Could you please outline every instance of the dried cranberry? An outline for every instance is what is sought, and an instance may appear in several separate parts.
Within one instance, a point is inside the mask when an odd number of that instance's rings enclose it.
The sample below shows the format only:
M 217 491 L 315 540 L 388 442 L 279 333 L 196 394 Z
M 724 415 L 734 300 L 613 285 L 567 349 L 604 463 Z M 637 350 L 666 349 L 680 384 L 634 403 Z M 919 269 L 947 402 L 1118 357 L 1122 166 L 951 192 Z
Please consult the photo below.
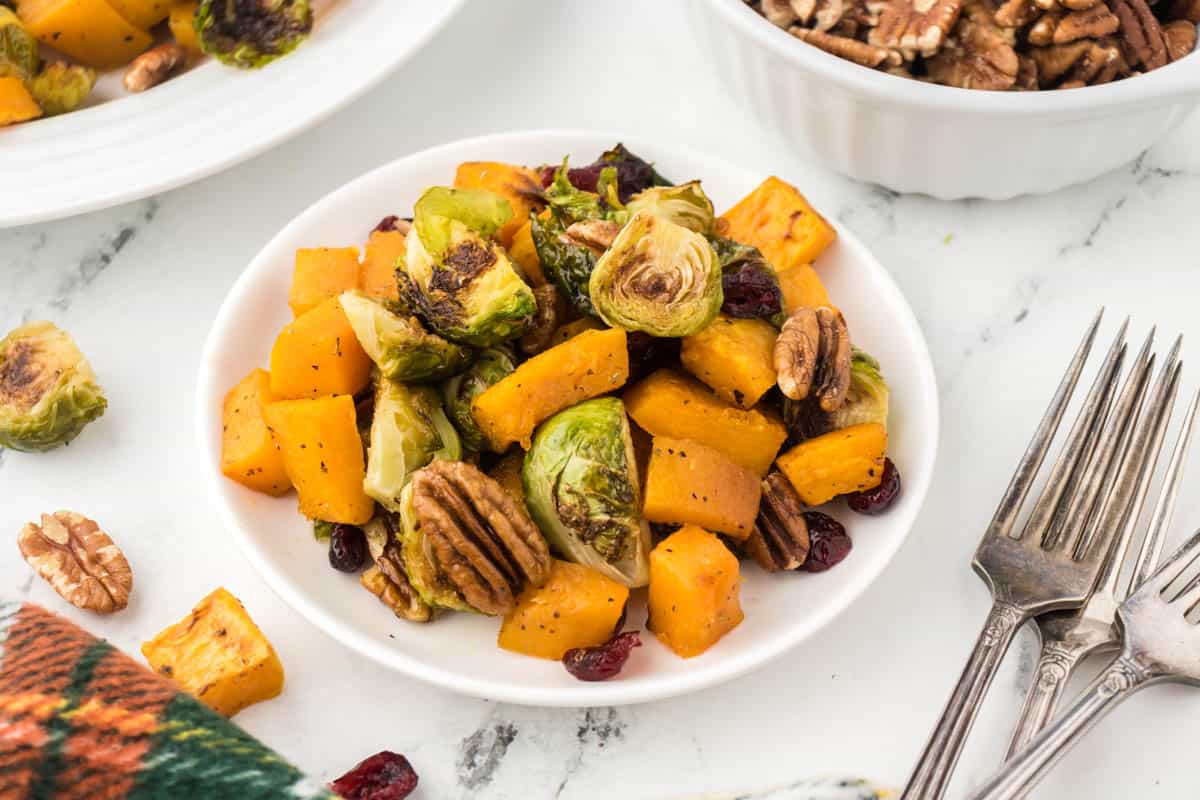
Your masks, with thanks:
M 769 317 L 779 313 L 782 307 L 782 294 L 777 282 L 772 276 L 757 268 L 749 266 L 738 270 L 725 272 L 722 277 L 722 284 L 724 295 L 722 310 L 728 316 L 742 318 L 760 318 Z
M 852 550 L 852 542 L 843 525 L 828 515 L 817 511 L 808 511 L 803 514 L 807 525 L 810 539 L 810 548 L 808 556 L 802 568 L 809 572 L 823 572 L 840 563 Z
M 404 800 L 418 785 L 418 775 L 404 756 L 385 750 L 362 761 L 347 773 L 330 784 L 330 789 L 346 800 Z
M 397 224 L 401 219 L 396 215 L 388 215 L 383 218 L 375 227 L 371 232 L 391 232 L 397 230 Z
M 681 347 L 681 340 L 676 338 L 660 338 L 641 331 L 632 331 L 627 334 L 627 346 L 629 365 L 629 373 L 628 381 L 631 383 L 663 366 L 669 366 L 678 364 Z
M 615 676 L 621 671 L 633 648 L 641 646 L 639 631 L 628 631 L 617 635 L 604 644 L 593 647 L 570 649 L 564 655 L 562 661 L 568 672 L 579 680 L 588 681 L 602 681 Z
M 619 143 L 615 148 L 605 153 L 590 165 L 568 169 L 568 179 L 573 186 L 583 191 L 596 192 L 600 175 L 605 168 L 614 167 L 617 172 L 618 195 L 621 202 L 627 202 L 633 195 L 659 183 L 663 183 L 663 179 L 655 171 L 652 165 L 629 151 Z M 540 177 L 543 187 L 548 188 L 553 181 L 557 168 L 549 166 L 542 168 Z
M 889 458 L 885 460 L 880 483 L 877 487 L 848 495 L 847 504 L 850 509 L 858 513 L 869 515 L 878 515 L 887 511 L 900 494 L 902 485 L 900 475 L 893 462 Z
M 359 527 L 343 524 L 335 524 L 331 533 L 329 544 L 329 561 L 332 567 L 342 572 L 354 572 L 361 568 L 365 560 L 367 552 L 367 545 L 364 532 Z

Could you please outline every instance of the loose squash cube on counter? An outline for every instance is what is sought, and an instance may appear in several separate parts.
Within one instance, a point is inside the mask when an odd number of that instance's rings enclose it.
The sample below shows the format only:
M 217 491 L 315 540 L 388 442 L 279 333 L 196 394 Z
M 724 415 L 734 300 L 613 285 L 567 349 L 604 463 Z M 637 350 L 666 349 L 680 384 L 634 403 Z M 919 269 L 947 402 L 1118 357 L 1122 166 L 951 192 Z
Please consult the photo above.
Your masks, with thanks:
M 674 370 L 664 368 L 653 373 L 625 391 L 623 397 L 628 414 L 640 427 L 653 435 L 681 439 L 691 439 L 722 452 L 733 461 L 761 476 L 765 476 L 787 436 L 787 431 L 781 420 L 772 412 L 755 409 L 741 409 L 720 399 L 707 387 L 691 377 Z
M 699 525 L 707 529 L 723 533 L 740 540 L 750 536 L 756 518 L 761 494 L 761 483 L 758 475 L 734 462 L 720 452 L 696 441 L 655 436 L 653 442 L 645 485 L 643 516 L 650 522 Z
M 333 297 L 316 306 L 285 326 L 274 343 L 270 358 L 271 392 L 278 399 L 299 399 L 341 394 L 354 395 L 369 383 L 372 362 L 358 341 L 337 297 Z
M 194 54 L 200 54 L 202 51 L 198 36 L 193 25 L 197 8 L 199 4 L 198 0 L 174 0 L 169 11 L 168 24 L 169 29 L 175 42 L 185 47 Z
M 222 447 L 221 468 L 223 474 L 252 490 L 275 496 L 283 495 L 291 489 L 291 482 L 287 476 L 281 451 L 271 434 L 263 418 L 263 407 L 272 401 L 269 375 L 265 370 L 255 369 L 226 395 L 223 407 Z
M 482 189 L 503 197 L 510 204 L 513 214 L 509 221 L 498 230 L 498 239 L 505 248 L 510 247 L 519 228 L 528 221 L 530 213 L 541 204 L 540 199 L 542 188 L 540 177 L 534 170 L 525 167 L 497 162 L 463 162 L 457 169 L 453 186 L 460 189 Z
M 868 423 L 843 428 L 800 443 L 777 458 L 778 467 L 790 481 L 803 501 L 810 506 L 821 505 L 840 495 L 877 487 L 881 483 L 888 440 L 886 428 L 880 423 Z
M 778 273 L 799 265 L 811 263 L 836 240 L 836 231 L 808 202 L 794 186 L 772 176 L 767 179 L 720 218 L 727 226 L 727 236 L 739 242 L 757 247 Z
M 396 230 L 376 230 L 371 233 L 366 245 L 359 276 L 359 287 L 365 294 L 376 298 L 395 301 L 399 299 L 399 294 L 396 273 L 397 260 L 406 252 L 406 236 Z
M 685 368 L 715 391 L 718 396 L 733 404 L 743 408 L 752 408 L 776 382 L 777 376 L 773 363 L 773 351 L 778 334 L 775 328 L 762 319 L 742 319 L 720 316 L 700 332 L 683 338 L 680 359 Z
M 832 307 L 831 300 L 823 283 L 814 268 L 808 264 L 800 264 L 777 273 L 777 279 L 782 290 L 785 313 L 789 315 L 799 307 Z
M 513 261 L 519 268 L 525 281 L 535 288 L 547 284 L 546 278 L 532 238 L 532 227 L 529 220 L 525 220 L 523 224 L 516 230 L 511 244 L 508 248 L 509 255 Z
M 625 331 L 621 329 L 587 330 L 525 361 L 512 373 L 480 394 L 473 403 L 474 416 L 482 432 L 494 450 L 502 452 L 515 442 L 528 449 L 535 426 L 558 412 L 585 400 L 617 390 L 626 383 L 629 372 L 629 365 Z
M 43 115 L 42 109 L 27 89 L 23 80 L 18 77 L 6 76 L 0 78 L 0 127 L 39 118 Z
M 602 644 L 612 637 L 623 614 L 630 589 L 590 569 L 573 563 L 553 560 L 549 580 L 540 587 L 528 587 L 518 598 L 516 607 L 505 617 L 498 638 L 498 645 L 507 650 L 544 659 L 561 659 L 568 650 Z
M 342 248 L 304 248 L 296 251 L 292 282 L 288 301 L 294 315 L 298 317 L 330 298 L 335 297 L 346 291 L 358 288 L 360 268 L 358 250 L 354 247 Z
M 318 399 L 279 401 L 268 404 L 264 409 L 264 418 L 280 446 L 288 476 L 298 492 L 300 513 L 309 518 L 361 526 L 371 519 L 375 502 L 364 492 L 365 466 L 362 439 L 357 427 L 354 400 L 349 394 Z
M 649 627 L 658 638 L 683 659 L 701 655 L 745 618 L 739 601 L 740 581 L 738 560 L 716 535 L 694 525 L 687 525 L 660 542 L 650 553 Z
M 18 14 L 27 31 L 38 40 L 69 56 L 82 64 L 100 69 L 110 69 L 124 66 L 153 44 L 153 37 L 146 31 L 129 22 L 105 0 L 19 0 Z
M 284 671 L 275 650 L 236 597 L 223 588 L 218 588 L 195 606 L 187 618 L 167 628 L 142 645 L 142 653 L 155 671 L 174 680 L 185 690 L 221 714 L 231 716 L 247 706 L 280 695 L 284 684 Z

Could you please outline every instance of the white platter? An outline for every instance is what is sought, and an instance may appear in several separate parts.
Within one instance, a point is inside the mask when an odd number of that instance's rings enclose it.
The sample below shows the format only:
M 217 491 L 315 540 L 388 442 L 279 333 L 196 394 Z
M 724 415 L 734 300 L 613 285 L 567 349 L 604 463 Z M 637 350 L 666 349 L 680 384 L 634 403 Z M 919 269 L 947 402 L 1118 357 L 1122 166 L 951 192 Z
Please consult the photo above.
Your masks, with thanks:
M 839 240 L 816 263 L 833 299 L 845 314 L 856 342 L 879 358 L 892 390 L 891 455 L 903 475 L 905 490 L 899 502 L 883 517 L 863 517 L 835 508 L 854 540 L 854 550 L 844 562 L 826 573 L 769 575 L 746 563 L 741 597 L 746 620 L 705 654 L 689 660 L 678 659 L 648 633 L 620 677 L 604 683 L 579 683 L 557 663 L 512 654 L 495 647 L 499 620 L 468 614 L 450 614 L 426 626 L 403 623 L 359 586 L 357 579 L 334 571 L 328 565 L 325 546 L 314 541 L 309 523 L 298 515 L 294 496 L 275 499 L 255 494 L 220 476 L 221 403 L 225 392 L 253 368 L 265 365 L 274 335 L 292 318 L 286 302 L 296 248 L 360 244 L 381 216 L 406 213 L 425 186 L 451 183 L 457 163 L 468 160 L 495 160 L 527 164 L 556 163 L 568 152 L 576 164 L 586 163 L 620 139 L 676 182 L 699 177 L 718 209 L 725 209 L 765 178 L 715 159 L 673 147 L 597 133 L 543 131 L 499 135 L 458 142 L 406 157 L 363 176 L 310 207 L 272 239 L 237 280 L 218 313 L 202 356 L 198 385 L 197 422 L 203 469 L 223 517 L 240 547 L 268 583 L 302 615 L 337 640 L 373 660 L 448 689 L 496 700 L 534 705 L 593 706 L 641 702 L 682 694 L 739 676 L 796 645 L 827 624 L 873 583 L 908 535 L 928 489 L 935 462 L 939 427 L 938 398 L 930 356 L 913 312 L 886 271 L 850 232 L 838 225 Z M 639 593 L 630 610 L 628 627 L 642 627 L 646 612 Z M 804 175 L 784 174 L 784 178 L 804 188 Z

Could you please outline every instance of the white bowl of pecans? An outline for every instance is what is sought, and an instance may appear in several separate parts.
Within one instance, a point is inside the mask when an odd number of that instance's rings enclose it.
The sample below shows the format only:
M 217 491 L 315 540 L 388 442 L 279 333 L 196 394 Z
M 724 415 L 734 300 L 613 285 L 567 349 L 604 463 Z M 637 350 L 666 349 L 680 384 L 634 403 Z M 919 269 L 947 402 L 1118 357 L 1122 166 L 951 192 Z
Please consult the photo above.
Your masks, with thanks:
M 972 197 L 999 199 L 1054 190 L 1089 179 L 1130 161 L 1175 127 L 1200 104 L 1200 55 L 1194 54 L 1200 0 L 1040 0 L 707 0 L 689 4 L 695 28 L 731 91 L 808 156 L 848 176 L 902 192 L 919 192 L 945 199 Z

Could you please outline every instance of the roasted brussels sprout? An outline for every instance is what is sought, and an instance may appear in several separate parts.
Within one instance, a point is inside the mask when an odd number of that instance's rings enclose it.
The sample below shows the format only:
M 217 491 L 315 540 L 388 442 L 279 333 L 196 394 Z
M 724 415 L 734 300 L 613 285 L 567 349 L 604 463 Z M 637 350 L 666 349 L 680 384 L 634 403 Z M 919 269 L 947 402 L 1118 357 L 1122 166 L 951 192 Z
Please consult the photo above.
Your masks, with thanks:
M 28 83 L 30 92 L 47 117 L 66 113 L 76 110 L 89 96 L 96 82 L 96 71 L 88 67 L 57 62 L 48 64 L 34 77 Z
M 460 371 L 470 363 L 472 351 L 468 348 L 455 344 L 425 330 L 417 318 L 406 318 L 392 312 L 380 302 L 358 291 L 350 291 L 341 294 L 340 303 L 357 338 L 365 351 L 386 378 L 404 382 L 417 382 L 437 380 Z
M 610 169 L 614 171 L 618 190 L 618 200 L 625 203 L 635 194 L 652 186 L 670 185 L 671 182 L 658 173 L 652 165 L 626 149 L 623 144 L 618 144 L 613 148 L 607 151 L 590 165 L 569 169 L 568 176 L 570 183 L 580 189 L 605 195 L 601 189 L 602 177 Z M 544 167 L 543 172 L 543 185 L 549 187 L 557 170 L 553 167 Z
M 570 181 L 568 163 L 564 157 L 562 166 L 555 171 L 553 180 L 545 192 L 547 202 L 555 217 L 572 221 L 600 218 L 604 216 L 600 192 L 587 191 L 579 188 Z M 610 187 L 616 182 L 616 170 L 610 167 L 600 173 L 597 189 L 601 188 L 599 184 Z
M 697 333 L 716 317 L 723 303 L 720 263 L 712 247 L 702 235 L 643 210 L 634 215 L 621 231 L 612 245 L 598 260 L 589 282 L 589 294 L 596 311 L 610 326 L 643 331 L 659 337 L 681 337 Z
M 312 29 L 313 19 L 309 0 L 202 0 L 196 11 L 194 25 L 203 51 L 228 65 L 244 69 L 259 68 L 290 52 L 306 39 Z
M 403 488 L 400 496 L 399 511 L 401 526 L 397 534 L 400 541 L 404 570 L 413 588 L 430 607 L 464 611 L 474 611 L 457 589 L 442 572 L 436 561 L 430 544 L 423 532 L 413 506 L 413 493 L 411 483 Z
M 587 315 L 595 315 L 589 292 L 589 282 L 597 258 L 586 248 L 569 243 L 563 239 L 564 227 L 560 220 L 552 216 L 546 219 L 534 217 L 531 223 L 531 233 L 537 255 L 548 278 L 556 285 L 571 304 L 580 312 Z
M 37 42 L 24 28 L 14 11 L 0 6 L 0 77 L 17 77 L 27 81 L 37 73 L 40 65 L 39 46 Z
M 0 447 L 29 452 L 42 452 L 70 443 L 90 422 L 103 415 L 107 402 L 90 365 L 69 335 L 50 322 L 30 322 L 12 331 L 0 342 Z
M 472 404 L 476 397 L 514 371 L 517 367 L 510 351 L 497 347 L 480 352 L 471 366 L 464 371 L 446 380 L 442 386 L 442 396 L 446 413 L 458 430 L 464 449 L 479 452 L 486 442 L 475 420 L 472 410 Z
M 313 534 L 315 539 L 320 542 L 326 542 L 330 539 L 335 524 L 327 521 L 317 519 L 313 521 Z
M 709 234 L 713 229 L 715 214 L 712 202 L 703 191 L 699 181 L 693 181 L 678 186 L 656 187 L 645 190 L 634 196 L 625 207 L 631 215 L 644 210 L 701 234 Z
M 728 316 L 738 318 L 765 318 L 780 328 L 786 319 L 783 309 L 783 295 L 776 273 L 757 248 L 720 236 L 710 236 L 709 240 L 720 261 L 722 272 L 723 302 L 721 311 Z
M 814 395 L 799 401 L 785 398 L 783 404 L 783 415 L 792 441 L 801 441 L 819 436 L 831 431 L 859 424 L 878 423 L 887 426 L 890 392 L 887 384 L 881 373 L 879 362 L 869 354 L 857 348 L 852 349 L 850 386 L 845 400 L 841 407 L 831 413 L 823 411 Z
M 537 307 L 531 289 L 522 279 L 507 255 L 490 237 L 512 216 L 508 201 L 487 191 L 434 187 L 427 190 L 416 203 L 412 235 L 407 236 L 407 256 L 398 264 L 397 275 L 402 301 L 438 333 L 453 341 L 486 348 L 521 334 L 529 324 Z
M 371 428 L 364 491 L 390 511 L 399 511 L 400 493 L 414 472 L 436 458 L 459 460 L 463 454 L 457 432 L 446 416 L 436 389 L 428 386 L 411 386 L 381 378 L 378 383 L 374 413 Z
M 595 570 L 632 588 L 648 584 L 649 527 L 640 514 L 640 490 L 630 428 L 621 399 L 609 397 L 585 401 L 552 417 L 539 427 L 523 463 L 522 478 L 528 510 L 554 550 L 565 558 Z

